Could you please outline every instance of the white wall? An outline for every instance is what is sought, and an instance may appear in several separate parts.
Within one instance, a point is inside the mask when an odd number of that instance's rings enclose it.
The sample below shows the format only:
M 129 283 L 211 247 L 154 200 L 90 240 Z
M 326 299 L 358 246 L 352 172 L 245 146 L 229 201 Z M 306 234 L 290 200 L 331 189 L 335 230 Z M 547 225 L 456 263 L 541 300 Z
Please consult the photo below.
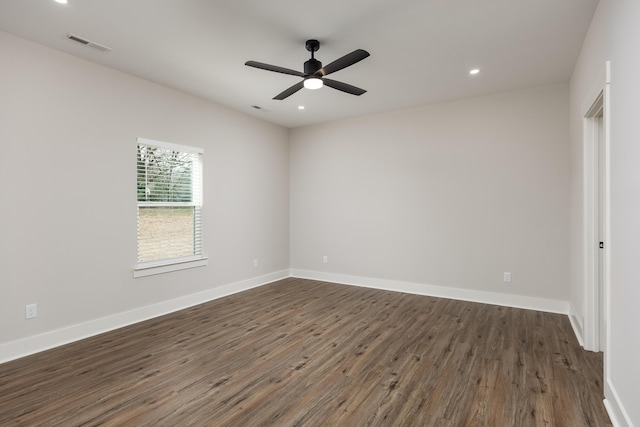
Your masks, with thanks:
M 461 288 L 476 296 L 478 292 L 519 295 L 557 302 L 569 300 L 569 167 L 568 84 L 518 91 L 296 129 L 291 132 L 291 272 L 305 276 L 374 278 L 386 280 L 386 287 L 393 287 L 393 283 L 414 284 L 412 291 L 429 293 L 436 290 L 445 295 L 453 288 Z M 503 283 L 504 271 L 512 272 L 512 284 Z M 324 255 L 328 256 L 328 264 L 321 261 Z
M 0 70 L 0 178 L 2 205 L 0 212 L 0 360 L 89 334 L 171 309 L 288 274 L 289 260 L 288 130 L 178 92 L 0 32 L 1 65 Z M 204 229 L 208 266 L 133 280 L 131 271 L 136 262 L 135 154 L 137 136 L 204 148 Z M 38 303 L 38 318 L 25 320 L 25 307 L 29 303 Z M 253 268 L 253 258 L 259 258 L 260 268 Z
M 572 180 L 572 263 L 571 305 L 578 317 L 584 315 L 584 243 L 581 238 L 582 218 L 582 164 L 583 148 L 582 122 L 585 105 L 592 101 L 594 87 L 603 81 L 601 76 L 605 61 L 611 60 L 610 109 L 610 164 L 611 230 L 610 243 L 611 253 L 610 292 L 608 325 L 609 333 L 605 357 L 605 395 L 608 409 L 616 425 L 640 425 L 640 336 L 637 329 L 640 324 L 640 296 L 638 255 L 640 251 L 640 148 L 640 130 L 638 126 L 638 115 L 640 111 L 640 58 L 637 53 L 640 36 L 640 2 L 625 0 L 602 0 L 598 7 L 571 80 Z
M 638 258 L 640 251 L 640 131 L 638 120 L 640 113 L 640 58 L 638 54 L 638 43 L 640 39 L 640 3 L 635 1 L 618 1 L 613 3 L 613 44 L 611 56 L 611 269 L 610 349 L 607 355 L 607 364 L 610 374 L 606 379 L 609 385 L 608 398 L 618 397 L 618 402 L 626 412 L 630 425 L 640 426 L 640 335 L 637 330 L 640 323 L 640 265 Z

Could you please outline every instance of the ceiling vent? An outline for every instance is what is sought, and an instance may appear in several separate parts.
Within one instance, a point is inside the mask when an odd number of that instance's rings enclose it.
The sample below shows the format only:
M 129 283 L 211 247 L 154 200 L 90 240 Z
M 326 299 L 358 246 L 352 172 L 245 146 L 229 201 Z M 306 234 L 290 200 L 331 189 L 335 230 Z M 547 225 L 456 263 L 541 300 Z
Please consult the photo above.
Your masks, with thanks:
M 105 53 L 112 51 L 112 49 L 108 47 L 91 41 L 75 35 L 69 33 L 66 37 L 71 40 L 84 45 L 95 49 Z

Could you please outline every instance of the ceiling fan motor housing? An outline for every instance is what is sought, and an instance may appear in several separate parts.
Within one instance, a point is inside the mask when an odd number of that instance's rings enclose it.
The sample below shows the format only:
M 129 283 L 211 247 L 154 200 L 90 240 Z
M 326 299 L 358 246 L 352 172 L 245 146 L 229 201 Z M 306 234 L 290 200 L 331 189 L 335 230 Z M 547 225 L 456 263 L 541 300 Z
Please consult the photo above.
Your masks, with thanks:
M 313 59 L 310 59 L 304 63 L 304 73 L 308 75 L 313 74 L 322 68 L 322 63 L 316 59 L 312 58 Z

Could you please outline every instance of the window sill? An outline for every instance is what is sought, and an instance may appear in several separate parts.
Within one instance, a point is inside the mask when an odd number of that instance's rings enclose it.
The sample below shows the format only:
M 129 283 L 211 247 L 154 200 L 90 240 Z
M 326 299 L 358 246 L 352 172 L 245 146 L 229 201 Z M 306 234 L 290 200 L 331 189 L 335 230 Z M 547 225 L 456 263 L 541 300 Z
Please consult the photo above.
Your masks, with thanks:
M 206 266 L 209 260 L 205 257 L 199 257 L 197 258 L 193 258 L 177 259 L 169 261 L 142 263 L 136 266 L 133 271 L 133 277 L 136 278 L 166 273 L 181 270 L 205 266 Z

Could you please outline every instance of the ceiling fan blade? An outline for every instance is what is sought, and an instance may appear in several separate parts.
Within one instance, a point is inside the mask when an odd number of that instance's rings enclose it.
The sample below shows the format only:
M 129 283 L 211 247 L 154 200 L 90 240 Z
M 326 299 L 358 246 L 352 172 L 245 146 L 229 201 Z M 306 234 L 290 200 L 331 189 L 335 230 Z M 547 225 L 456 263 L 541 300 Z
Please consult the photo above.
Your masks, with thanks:
M 304 86 L 304 81 L 301 81 L 282 92 L 273 98 L 275 100 L 282 100 L 292 95 L 303 88 Z
M 322 80 L 326 86 L 351 94 L 359 96 L 365 93 L 366 90 L 357 87 L 341 82 L 325 78 L 322 79 Z
M 335 72 L 352 65 L 366 58 L 371 55 L 367 51 L 360 49 L 354 51 L 332 62 L 326 66 L 317 71 L 315 74 L 322 75 L 327 75 L 331 73 Z
M 305 77 L 305 74 L 298 71 L 282 67 L 272 65 L 258 62 L 254 61 L 246 61 L 245 65 L 252 67 L 285 74 L 292 75 L 300 77 Z

